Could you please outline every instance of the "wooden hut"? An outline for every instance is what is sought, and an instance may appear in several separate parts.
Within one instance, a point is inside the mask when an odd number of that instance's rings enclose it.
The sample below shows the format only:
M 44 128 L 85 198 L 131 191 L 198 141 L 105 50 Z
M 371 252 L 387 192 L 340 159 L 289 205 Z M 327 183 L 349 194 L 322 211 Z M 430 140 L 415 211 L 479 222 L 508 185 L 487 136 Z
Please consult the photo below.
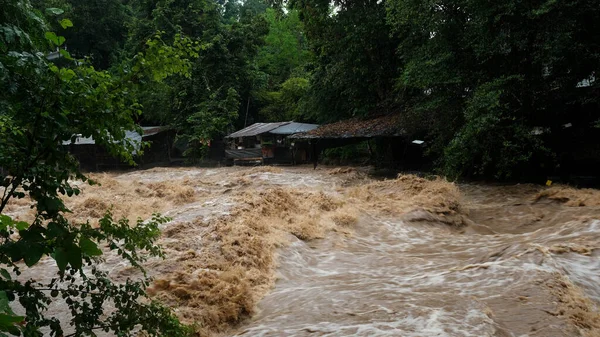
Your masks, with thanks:
M 141 146 L 142 142 L 147 142 L 151 145 L 143 149 L 143 154 L 134 156 L 138 167 L 148 167 L 164 165 L 169 165 L 174 154 L 173 140 L 175 136 L 174 131 L 164 127 L 152 126 L 154 127 L 142 127 L 143 134 L 133 131 L 127 131 L 126 134 L 128 141 Z M 70 153 L 78 159 L 81 169 L 89 171 L 98 171 L 110 169 L 121 169 L 130 168 L 131 166 L 112 155 L 90 137 L 75 137 L 73 142 L 69 141 L 63 142 L 63 146 L 67 147 Z
M 391 167 L 400 167 L 404 169 L 415 169 L 422 168 L 425 162 L 423 158 L 423 142 L 417 140 L 409 139 L 405 131 L 401 126 L 401 118 L 399 114 L 389 114 L 365 119 L 354 118 L 320 126 L 310 131 L 290 135 L 289 140 L 295 142 L 296 146 L 302 146 L 309 147 L 312 154 L 312 160 L 316 163 L 321 152 L 326 149 L 345 146 L 367 141 L 372 152 L 372 157 L 377 165 Z
M 293 122 L 277 122 L 275 123 L 256 123 L 241 130 L 235 132 L 227 136 L 229 143 L 225 152 L 227 159 L 234 164 L 253 163 L 264 163 L 293 164 L 307 160 L 306 151 L 299 151 L 293 142 L 288 139 L 290 135 L 301 132 L 305 132 L 316 129 L 319 125 Z

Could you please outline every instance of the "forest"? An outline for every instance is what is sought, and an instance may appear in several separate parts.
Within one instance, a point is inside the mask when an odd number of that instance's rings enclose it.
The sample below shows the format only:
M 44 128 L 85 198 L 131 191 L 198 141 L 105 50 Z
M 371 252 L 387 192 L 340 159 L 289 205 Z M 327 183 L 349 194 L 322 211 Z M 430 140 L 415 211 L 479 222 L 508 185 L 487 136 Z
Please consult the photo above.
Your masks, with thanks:
M 95 69 L 115 75 L 137 54 L 148 48 L 146 41 L 158 35 L 161 42 L 171 44 L 176 38 L 185 38 L 197 46 L 186 75 L 179 74 L 160 81 L 140 81 L 129 94 L 142 112 L 136 121 L 148 125 L 170 125 L 178 130 L 180 140 L 189 144 L 189 157 L 200 157 L 208 142 L 254 122 L 285 121 L 325 123 L 348 118 L 400 114 L 407 138 L 426 139 L 428 146 L 426 151 L 438 171 L 449 176 L 477 176 L 501 179 L 549 175 L 565 170 L 575 170 L 578 174 L 593 175 L 600 156 L 597 139 L 600 118 L 596 74 L 600 63 L 599 10 L 592 1 L 537 1 L 525 3 L 516 0 L 494 5 L 484 1 L 335 1 L 298 0 L 282 3 L 260 1 L 179 1 L 107 0 L 99 1 L 33 0 L 31 9 L 43 14 L 49 29 L 65 39 L 63 48 L 76 58 L 84 59 Z M 4 45 L 19 37 L 5 28 Z M 65 28 L 59 24 L 63 18 L 71 21 Z M 46 8 L 60 8 L 59 16 Z
M 69 212 L 61 198 L 79 194 L 79 187 L 72 180 L 89 181 L 74 158 L 58 144 L 72 139 L 73 135 L 92 137 L 114 155 L 131 164 L 138 148 L 125 137 L 125 131 L 148 125 L 163 125 L 177 130 L 177 140 L 188 148 L 184 154 L 192 160 L 203 157 L 210 142 L 255 122 L 290 121 L 324 124 L 348 119 L 398 115 L 407 139 L 423 139 L 433 172 L 452 178 L 545 181 L 550 176 L 597 176 L 600 159 L 600 82 L 596 80 L 600 65 L 600 6 L 593 0 L 484 1 L 480 0 L 294 0 L 0 0 L 0 183 L 3 188 L 0 209 L 0 263 L 11 268 L 0 271 L 0 335 L 41 336 L 40 328 L 50 329 L 55 336 L 63 336 L 59 321 L 40 314 L 51 301 L 45 289 L 66 300 L 74 314 L 75 336 L 102 330 L 134 334 L 138 323 L 151 335 L 183 335 L 189 332 L 168 309 L 153 301 L 141 301 L 148 280 L 121 285 L 109 282 L 102 270 L 94 268 L 83 277 L 85 266 L 95 266 L 100 251 L 95 242 L 103 242 L 131 264 L 141 268 L 142 250 L 155 257 L 163 253 L 153 245 L 159 236 L 158 227 L 169 220 L 157 214 L 150 223 L 141 221 L 133 226 L 106 213 L 101 222 L 101 229 L 73 224 L 64 216 Z M 12 279 L 19 274 L 17 260 L 33 266 L 45 255 L 53 256 L 60 271 L 58 280 L 42 288 Z M 12 219 L 3 212 L 11 198 L 23 199 L 26 195 L 35 201 L 36 217 L 32 225 Z M 109 298 L 116 299 L 123 309 L 108 318 L 102 316 L 102 303 Z M 17 298 L 25 309 L 29 325 L 7 305 Z M 99 288 L 104 294 L 85 306 L 70 298 L 83 298 Z M 60 282 L 66 282 L 67 288 L 57 289 Z

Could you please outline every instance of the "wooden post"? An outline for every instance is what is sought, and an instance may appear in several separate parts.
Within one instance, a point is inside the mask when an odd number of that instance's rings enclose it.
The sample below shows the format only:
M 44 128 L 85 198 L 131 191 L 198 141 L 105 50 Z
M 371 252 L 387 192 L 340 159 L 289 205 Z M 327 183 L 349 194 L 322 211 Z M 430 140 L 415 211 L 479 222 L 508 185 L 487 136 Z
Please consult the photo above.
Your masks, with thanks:
M 318 153 L 317 149 L 316 142 L 314 142 L 312 143 L 313 161 L 313 168 L 315 171 L 318 164 Z
M 248 96 L 246 112 L 245 117 L 244 129 L 247 125 L 247 121 L 249 109 L 250 100 L 250 96 Z

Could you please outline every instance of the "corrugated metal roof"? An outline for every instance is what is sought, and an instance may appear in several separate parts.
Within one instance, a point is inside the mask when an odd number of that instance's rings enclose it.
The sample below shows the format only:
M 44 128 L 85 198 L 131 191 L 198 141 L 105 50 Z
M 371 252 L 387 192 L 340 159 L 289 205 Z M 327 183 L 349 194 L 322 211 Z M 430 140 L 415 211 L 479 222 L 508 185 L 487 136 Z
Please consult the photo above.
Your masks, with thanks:
M 153 135 L 169 129 L 168 127 L 160 126 L 149 126 L 147 127 L 142 127 L 144 137 Z
M 315 129 L 320 125 L 312 124 L 300 123 L 294 122 L 290 123 L 277 128 L 270 131 L 268 132 L 275 134 L 288 135 L 297 133 L 302 132 L 307 132 Z
M 75 140 L 74 144 L 79 145 L 92 145 L 96 143 L 92 137 L 83 137 L 77 136 L 76 138 L 75 136 Z M 62 142 L 63 145 L 69 145 L 71 144 L 71 140 L 67 140 Z
M 143 132 L 143 136 L 135 131 L 126 131 L 125 138 L 128 140 L 137 144 L 141 144 L 142 138 L 143 137 L 151 136 L 167 129 L 165 127 L 157 126 L 152 126 L 148 127 L 142 127 Z M 91 137 L 76 137 L 74 145 L 91 145 L 95 144 L 95 140 Z M 63 141 L 63 145 L 70 145 L 72 141 L 68 140 L 69 141 Z
M 227 136 L 226 138 L 233 138 L 242 137 L 255 136 L 264 133 L 268 132 L 281 126 L 291 123 L 292 122 L 278 122 L 274 123 L 255 123 L 241 130 L 235 132 Z

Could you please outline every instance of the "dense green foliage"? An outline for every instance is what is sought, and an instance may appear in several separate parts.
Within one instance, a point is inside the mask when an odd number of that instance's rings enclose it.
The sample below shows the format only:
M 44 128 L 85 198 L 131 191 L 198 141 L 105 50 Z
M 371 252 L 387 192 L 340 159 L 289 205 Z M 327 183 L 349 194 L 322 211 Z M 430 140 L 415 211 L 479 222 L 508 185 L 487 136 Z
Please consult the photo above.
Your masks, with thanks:
M 265 44 L 258 54 L 256 63 L 261 74 L 262 82 L 256 87 L 254 91 L 259 109 L 259 116 L 268 121 L 276 121 L 293 120 L 301 122 L 313 120 L 315 116 L 305 110 L 304 99 L 307 93 L 309 86 L 308 74 L 305 68 L 311 58 L 306 39 L 303 32 L 303 27 L 300 21 L 298 11 L 292 10 L 284 15 L 273 9 L 267 9 L 265 17 L 269 24 L 269 32 L 265 39 Z
M 0 183 L 0 311 L 0 335 L 42 336 L 42 329 L 54 336 L 71 336 L 94 335 L 94 331 L 100 330 L 124 336 L 135 336 L 141 330 L 152 336 L 183 335 L 189 333 L 168 309 L 148 299 L 144 291 L 149 282 L 140 264 L 149 256 L 163 256 L 160 248 L 154 245 L 159 234 L 158 225 L 168 220 L 157 215 L 151 220 L 129 224 L 127 220 L 113 220 L 109 211 L 100 221 L 98 226 L 71 223 L 65 218 L 66 208 L 62 198 L 79 195 L 79 190 L 73 181 L 89 181 L 80 171 L 77 162 L 62 145 L 78 134 L 93 138 L 117 157 L 132 163 L 132 156 L 143 146 L 125 138 L 125 131 L 137 128 L 135 121 L 140 112 L 140 105 L 133 94 L 143 82 L 159 81 L 173 74 L 190 74 L 191 60 L 197 54 L 192 42 L 178 35 L 169 46 L 165 44 L 157 36 L 147 41 L 145 50 L 121 65 L 114 73 L 96 70 L 84 61 L 76 61 L 62 48 L 65 38 L 50 31 L 41 14 L 33 9 L 28 1 L 2 0 L 0 16 Z M 103 255 L 109 252 L 119 256 L 141 271 L 139 279 L 130 279 L 122 284 L 113 282 L 100 267 Z M 31 197 L 37 215 L 32 223 L 16 222 L 4 213 L 9 199 Z M 24 268 L 34 267 L 45 255 L 56 262 L 56 275 L 48 281 L 30 279 L 19 276 Z M 46 15 L 63 28 L 69 28 L 73 22 L 61 16 L 63 9 L 49 8 Z M 66 305 L 70 316 L 58 317 L 46 310 L 54 301 Z M 45 52 L 59 48 L 66 65 L 59 66 L 48 61 Z M 106 251 L 100 250 L 100 244 L 106 246 Z M 15 311 L 24 313 L 16 316 Z
M 58 7 L 66 9 L 65 15 L 71 16 L 74 26 L 63 32 L 67 38 L 69 51 L 75 55 L 88 58 L 95 69 L 114 69 L 148 47 L 144 42 L 160 30 L 162 41 L 171 42 L 176 35 L 184 36 L 197 43 L 201 49 L 192 66 L 191 77 L 174 76 L 163 82 L 145 82 L 133 95 L 141 103 L 142 123 L 169 125 L 178 130 L 179 137 L 188 147 L 187 155 L 192 159 L 201 156 L 209 140 L 222 137 L 228 132 L 253 122 L 285 119 L 314 120 L 317 116 L 305 114 L 299 107 L 309 88 L 309 76 L 304 67 L 311 56 L 297 11 L 284 11 L 270 8 L 262 0 L 217 2 L 209 0 L 191 0 L 179 1 L 161 0 L 103 1 L 35 0 L 36 8 Z
M 155 88 L 149 87 L 142 97 L 158 104 L 148 104 L 150 110 L 146 117 L 152 122 L 167 122 L 180 130 L 180 139 L 184 139 L 190 146 L 189 155 L 196 156 L 210 139 L 221 136 L 231 127 L 243 110 L 242 101 L 248 100 L 253 86 L 257 81 L 256 68 L 252 60 L 257 53 L 267 29 L 266 23 L 262 17 L 253 14 L 253 9 L 238 3 L 230 3 L 226 6 L 207 0 L 189 0 L 185 1 L 139 1 L 135 7 L 136 19 L 128 45 L 135 50 L 147 35 L 157 30 L 165 32 L 165 38 L 181 33 L 201 45 L 201 51 L 193 65 L 190 77 L 170 80 L 164 85 Z
M 348 1 L 298 0 L 292 3 L 300 11 L 311 48 L 315 55 L 308 97 L 311 111 L 318 111 L 319 120 L 341 119 L 351 115 L 370 115 L 384 113 L 400 113 L 404 118 L 403 125 L 408 133 L 426 137 L 429 152 L 438 159 L 438 165 L 446 174 L 505 177 L 538 172 L 551 173 L 561 157 L 595 140 L 590 130 L 600 118 L 596 76 L 600 66 L 600 39 L 598 35 L 600 8 L 591 0 L 556 1 L 552 0 L 491 2 L 479 0 L 422 1 L 418 0 Z M 573 126 L 571 130 L 565 132 L 565 125 Z
M 398 50 L 407 60 L 406 67 L 398 80 L 402 88 L 415 88 L 428 93 L 415 96 L 416 115 L 430 127 L 433 136 L 439 144 L 450 143 L 444 150 L 446 171 L 456 174 L 476 174 L 506 176 L 525 169 L 536 156 L 551 159 L 552 151 L 551 145 L 533 132 L 534 127 L 546 129 L 556 138 L 563 124 L 573 123 L 580 127 L 589 127 L 598 116 L 598 96 L 594 89 L 578 87 L 578 83 L 597 74 L 600 64 L 600 38 L 595 33 L 599 28 L 600 9 L 591 1 L 508 1 L 494 4 L 477 0 L 438 2 L 402 0 L 389 2 L 389 21 L 402 39 Z
M 394 79 L 401 73 L 401 61 L 395 54 L 395 48 L 399 41 L 390 35 L 390 26 L 386 23 L 386 11 L 385 2 L 367 0 L 335 2 L 334 7 L 330 7 L 327 1 L 300 0 L 295 4 L 300 10 L 316 60 L 312 77 L 312 86 L 310 92 L 311 110 L 317 111 L 321 121 L 353 116 L 364 116 L 375 113 L 387 107 L 394 99 L 392 94 Z
M 421 1 L 411 0 L 352 0 L 348 1 L 296 0 L 289 2 L 265 1 L 157 0 L 105 1 L 35 0 L 38 8 L 61 7 L 71 16 L 75 27 L 64 32 L 72 52 L 89 58 L 97 69 L 111 69 L 146 48 L 145 41 L 160 30 L 164 41 L 169 42 L 179 33 L 202 46 L 189 77 L 173 77 L 161 83 L 147 83 L 135 93 L 143 111 L 142 123 L 173 125 L 189 147 L 188 156 L 197 157 L 209 141 L 254 122 L 292 120 L 307 122 L 329 122 L 356 116 L 365 117 L 382 114 L 400 113 L 408 136 L 425 138 L 428 151 L 443 172 L 452 175 L 474 175 L 508 177 L 528 171 L 552 172 L 571 148 L 581 148 L 596 135 L 588 129 L 600 125 L 596 76 L 600 62 L 598 29 L 600 10 L 589 0 L 519 2 L 514 0 L 493 4 L 480 0 Z M 586 149 L 579 152 L 597 153 L 600 149 Z M 63 30 L 56 22 L 52 28 Z M 564 130 L 570 122 L 573 129 Z

